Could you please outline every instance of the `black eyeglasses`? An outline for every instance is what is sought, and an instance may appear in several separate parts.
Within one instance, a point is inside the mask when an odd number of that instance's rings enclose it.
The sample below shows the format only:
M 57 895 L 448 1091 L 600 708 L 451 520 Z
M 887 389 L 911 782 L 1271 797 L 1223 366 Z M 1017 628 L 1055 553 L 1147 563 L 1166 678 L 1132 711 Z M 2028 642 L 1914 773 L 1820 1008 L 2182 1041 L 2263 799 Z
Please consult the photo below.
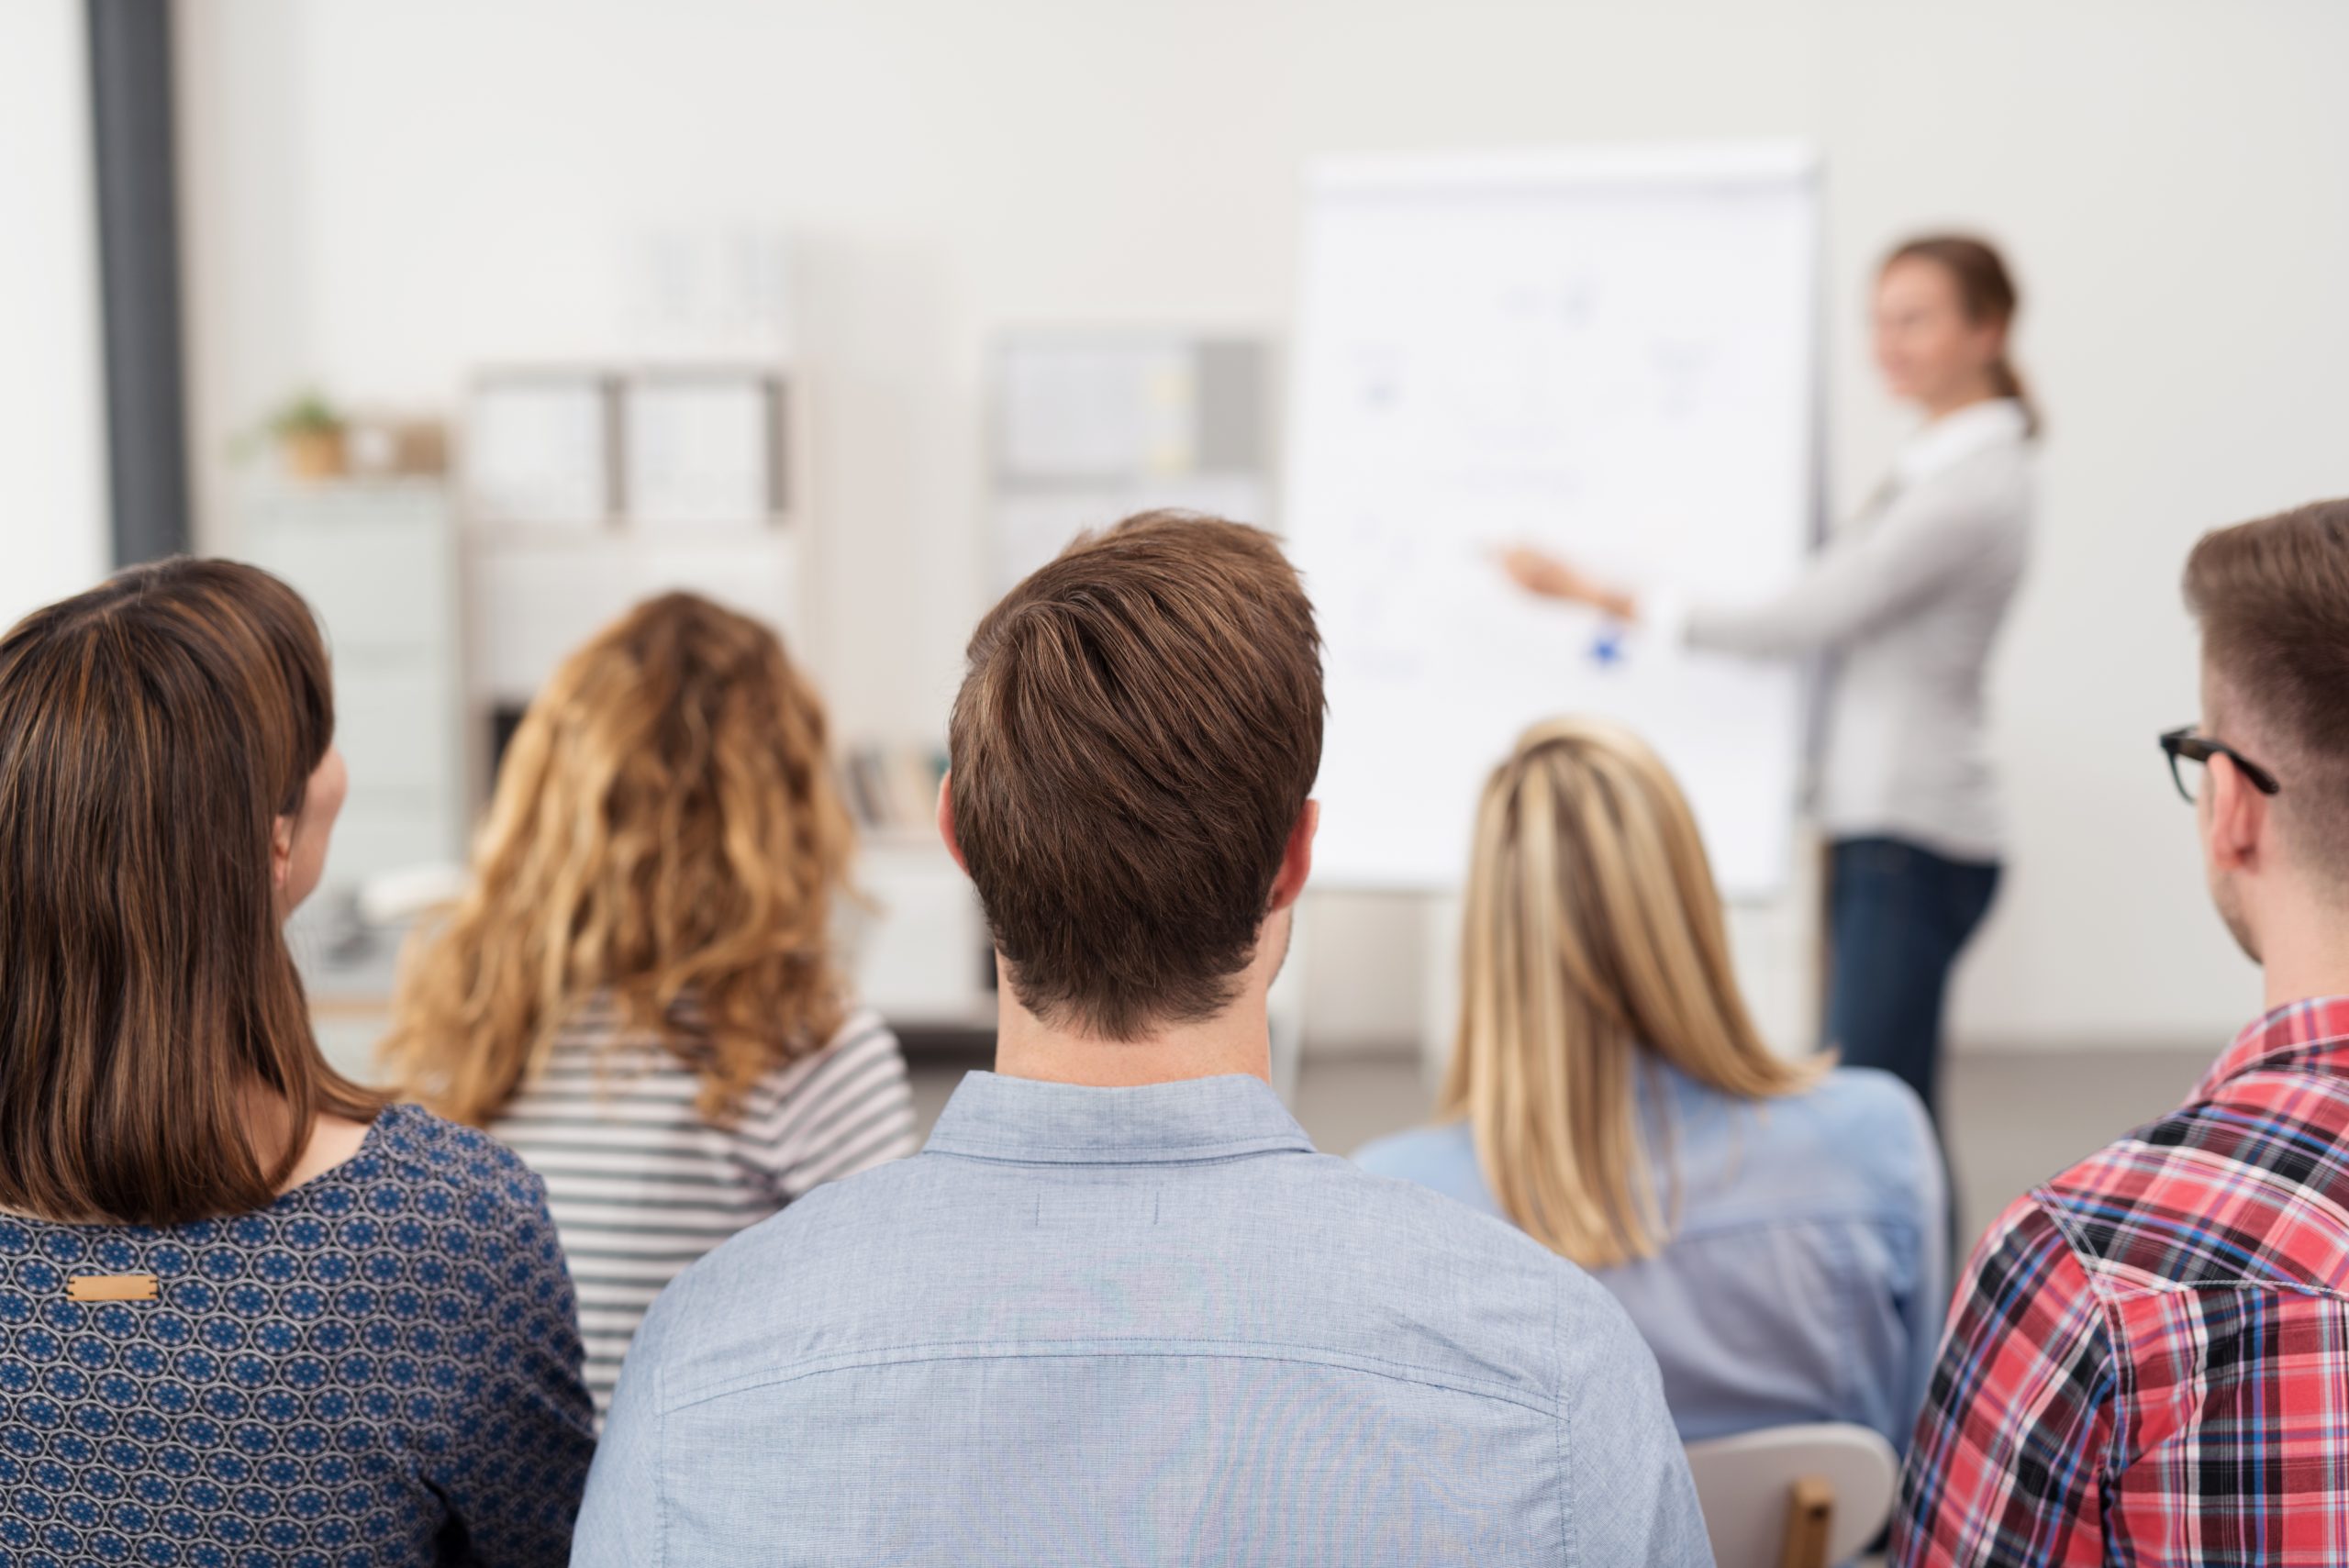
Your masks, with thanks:
M 2173 780 L 2181 796 L 2192 804 L 2196 798 L 2195 790 L 2190 786 L 2180 765 L 2181 760 L 2199 764 L 2207 763 L 2212 755 L 2225 755 L 2258 791 L 2271 796 L 2279 793 L 2280 785 L 2272 774 L 2225 743 L 2194 734 L 2190 724 L 2161 734 L 2160 746 L 2167 757 Z

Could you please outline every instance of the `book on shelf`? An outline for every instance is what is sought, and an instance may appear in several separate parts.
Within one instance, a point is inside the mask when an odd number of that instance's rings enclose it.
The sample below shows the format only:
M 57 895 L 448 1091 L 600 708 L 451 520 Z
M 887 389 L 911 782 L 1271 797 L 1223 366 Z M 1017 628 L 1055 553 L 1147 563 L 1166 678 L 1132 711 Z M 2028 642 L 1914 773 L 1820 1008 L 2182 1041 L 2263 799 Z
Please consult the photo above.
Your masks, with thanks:
M 841 773 L 851 808 L 859 827 L 868 832 L 891 835 L 926 832 L 934 819 L 937 792 L 948 762 L 942 750 L 917 745 L 873 744 L 852 747 L 845 755 Z

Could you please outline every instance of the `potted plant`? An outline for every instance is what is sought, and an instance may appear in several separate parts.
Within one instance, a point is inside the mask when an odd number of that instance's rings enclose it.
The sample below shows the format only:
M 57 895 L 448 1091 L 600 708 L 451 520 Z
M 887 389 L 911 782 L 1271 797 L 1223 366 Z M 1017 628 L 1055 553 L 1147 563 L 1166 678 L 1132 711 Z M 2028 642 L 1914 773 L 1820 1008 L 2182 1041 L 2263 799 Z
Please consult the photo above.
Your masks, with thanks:
M 296 395 L 264 421 L 264 431 L 279 450 L 284 467 L 289 477 L 308 483 L 340 478 L 348 472 L 347 421 L 317 391 L 310 390 Z

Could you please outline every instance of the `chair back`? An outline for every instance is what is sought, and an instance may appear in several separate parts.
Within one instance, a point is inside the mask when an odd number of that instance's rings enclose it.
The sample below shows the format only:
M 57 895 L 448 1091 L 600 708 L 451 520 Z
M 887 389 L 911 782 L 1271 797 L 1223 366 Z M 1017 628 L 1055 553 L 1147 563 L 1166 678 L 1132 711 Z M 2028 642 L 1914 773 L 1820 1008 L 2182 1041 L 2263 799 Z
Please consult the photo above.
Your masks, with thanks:
M 1850 1560 L 1867 1545 L 1889 1517 L 1899 1467 L 1893 1449 L 1877 1431 L 1855 1424 L 1828 1423 L 1771 1428 L 1688 1445 L 1686 1452 L 1719 1568 L 1826 1568 Z

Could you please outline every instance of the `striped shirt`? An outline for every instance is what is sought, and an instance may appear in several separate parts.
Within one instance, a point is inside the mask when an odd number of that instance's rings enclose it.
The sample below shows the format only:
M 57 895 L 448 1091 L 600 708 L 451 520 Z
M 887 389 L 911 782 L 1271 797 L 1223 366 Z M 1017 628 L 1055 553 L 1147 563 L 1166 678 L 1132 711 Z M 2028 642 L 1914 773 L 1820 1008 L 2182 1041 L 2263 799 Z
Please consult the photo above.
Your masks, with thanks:
M 2281 1007 L 2243 1032 L 2181 1109 L 2131 1134 L 2019 1200 L 1984 1239 L 1954 1304 L 1928 1404 L 1909 1457 L 1890 1560 L 1900 1568 L 2038 1568 L 2109 1563 L 2329 1568 L 2349 1562 L 2349 996 Z
M 701 1079 L 693 1068 L 650 1035 L 627 1030 L 607 998 L 585 1005 L 558 1038 L 549 1062 L 490 1129 L 542 1177 L 576 1289 L 587 1379 L 599 1419 L 610 1401 L 626 1350 L 647 1308 L 672 1278 L 707 1251 L 819 1184 L 907 1154 L 918 1141 L 906 1065 L 896 1038 L 874 1011 L 853 1008 L 826 1047 L 770 1071 L 754 1084 L 732 1125 L 714 1125 L 696 1111 Z

